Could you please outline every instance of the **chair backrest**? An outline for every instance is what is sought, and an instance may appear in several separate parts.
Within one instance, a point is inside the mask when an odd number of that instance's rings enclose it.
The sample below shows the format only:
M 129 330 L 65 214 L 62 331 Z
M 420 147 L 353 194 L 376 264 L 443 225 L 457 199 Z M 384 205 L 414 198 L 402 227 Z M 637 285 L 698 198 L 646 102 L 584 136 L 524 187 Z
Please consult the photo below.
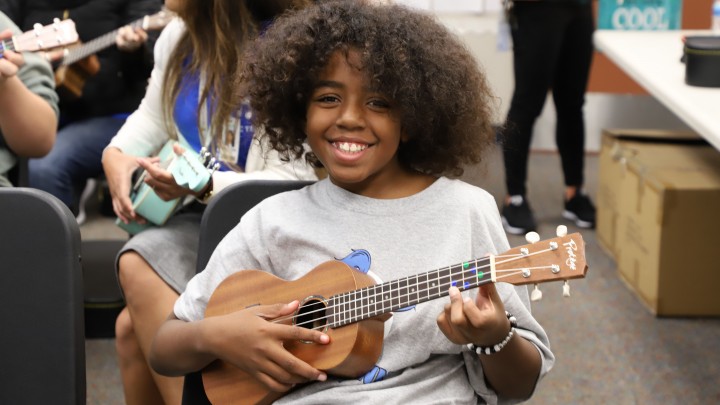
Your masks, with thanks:
M 17 157 L 17 161 L 16 165 L 11 168 L 7 173 L 7 177 L 10 181 L 15 187 L 28 187 L 29 183 L 28 176 L 28 163 L 29 159 L 25 157 Z
M 80 250 L 80 232 L 75 218 L 66 206 L 55 197 L 43 191 L 24 188 L 0 188 L 0 329 L 0 404 L 86 404 L 86 388 L 83 303 L 83 289 Z
M 197 272 L 202 271 L 220 240 L 233 228 L 237 225 L 241 217 L 249 210 L 267 197 L 283 192 L 299 189 L 314 182 L 310 181 L 289 180 L 252 180 L 233 184 L 222 191 L 210 201 L 204 212 L 201 222 L 200 238 L 197 263 Z
M 234 184 L 226 188 L 213 198 L 206 208 L 201 221 L 198 255 L 196 266 L 197 272 L 203 271 L 216 246 L 229 231 L 237 225 L 240 219 L 247 211 L 266 198 L 285 191 L 296 190 L 313 183 L 312 181 L 287 180 L 252 180 Z M 184 385 L 182 403 L 186 405 L 211 404 L 204 393 L 200 371 L 186 375 Z

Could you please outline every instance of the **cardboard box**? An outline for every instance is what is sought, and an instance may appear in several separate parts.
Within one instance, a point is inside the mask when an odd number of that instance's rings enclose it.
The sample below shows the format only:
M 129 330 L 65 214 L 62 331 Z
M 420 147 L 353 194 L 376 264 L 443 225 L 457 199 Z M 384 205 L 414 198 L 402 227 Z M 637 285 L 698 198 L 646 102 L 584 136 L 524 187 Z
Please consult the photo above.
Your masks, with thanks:
M 640 131 L 606 130 L 603 135 L 600 159 L 600 174 L 597 203 L 598 207 L 597 235 L 601 245 L 615 258 L 620 276 L 654 314 L 666 316 L 720 316 L 720 261 L 713 256 L 720 247 L 720 153 L 691 134 L 663 131 Z
M 621 212 L 627 212 L 624 208 L 630 206 L 629 195 L 621 191 L 619 187 L 626 176 L 628 162 L 642 161 L 645 167 L 665 166 L 679 168 L 693 166 L 692 156 L 685 153 L 678 153 L 676 145 L 708 145 L 705 141 L 692 131 L 683 131 L 643 130 L 631 129 L 604 129 L 601 141 L 601 149 L 599 157 L 599 180 L 598 184 L 596 232 L 600 244 L 611 256 L 615 257 L 617 252 L 615 247 L 619 231 L 618 220 Z

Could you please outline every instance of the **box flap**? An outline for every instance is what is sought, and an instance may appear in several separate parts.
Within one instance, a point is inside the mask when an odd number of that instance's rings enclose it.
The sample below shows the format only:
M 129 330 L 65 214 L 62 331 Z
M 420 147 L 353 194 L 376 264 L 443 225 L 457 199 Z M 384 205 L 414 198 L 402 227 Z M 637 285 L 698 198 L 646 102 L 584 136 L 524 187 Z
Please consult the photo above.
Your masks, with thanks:
M 679 146 L 679 145 L 660 147 L 653 145 L 647 147 L 643 145 L 634 149 L 634 154 L 626 156 L 626 167 L 635 173 L 653 188 L 659 191 L 665 189 L 692 190 L 720 190 L 720 152 L 710 147 Z
M 640 142 L 684 143 L 699 144 L 708 144 L 706 140 L 691 130 L 672 130 L 650 129 L 618 129 L 611 128 L 603 130 L 603 138 L 609 138 Z

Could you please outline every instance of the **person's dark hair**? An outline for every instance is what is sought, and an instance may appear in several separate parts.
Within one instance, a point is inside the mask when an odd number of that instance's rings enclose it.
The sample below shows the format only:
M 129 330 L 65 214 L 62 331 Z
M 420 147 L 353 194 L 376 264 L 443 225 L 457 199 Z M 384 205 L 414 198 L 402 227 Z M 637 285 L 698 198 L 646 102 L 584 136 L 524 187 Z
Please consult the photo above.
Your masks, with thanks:
M 351 49 L 359 51 L 362 61 L 361 69 L 371 82 L 371 86 L 392 99 L 401 112 L 402 130 L 410 139 L 401 145 L 398 152 L 400 162 L 408 167 L 430 174 L 461 175 L 465 164 L 479 163 L 483 153 L 495 140 L 492 126 L 493 96 L 477 61 L 456 36 L 430 16 L 398 5 L 375 5 L 360 1 L 322 1 L 313 6 L 282 16 L 248 49 L 238 87 L 243 95 L 250 97 L 256 125 L 264 127 L 269 145 L 286 158 L 300 158 L 304 152 L 306 114 L 308 102 L 318 76 L 336 49 L 346 53 Z M 310 152 L 305 158 L 319 168 L 321 163 Z

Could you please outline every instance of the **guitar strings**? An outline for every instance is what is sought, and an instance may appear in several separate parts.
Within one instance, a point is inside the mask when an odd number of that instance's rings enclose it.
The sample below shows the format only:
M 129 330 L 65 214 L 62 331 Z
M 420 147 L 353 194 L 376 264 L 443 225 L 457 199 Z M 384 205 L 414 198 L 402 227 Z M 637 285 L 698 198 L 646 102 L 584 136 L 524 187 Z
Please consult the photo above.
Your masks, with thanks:
M 363 309 L 368 308 L 373 305 L 383 305 L 388 301 L 392 302 L 393 299 L 385 299 L 375 304 L 363 305 L 359 307 L 337 313 L 335 317 L 339 314 L 343 314 L 359 312 Z M 503 270 L 499 272 L 511 272 L 511 274 L 501 275 L 497 277 L 498 280 L 516 275 L 521 274 L 524 269 L 512 269 L 510 270 Z M 326 316 L 299 323 L 293 325 L 300 327 L 330 318 L 330 316 Z M 461 292 L 493 282 L 490 279 L 480 281 L 469 288 L 460 288 Z M 335 308 L 343 304 L 334 305 L 316 310 L 302 313 L 302 317 L 312 313 L 325 311 L 329 308 Z M 436 287 L 432 287 L 432 289 L 448 288 L 452 286 L 452 282 L 448 283 L 443 283 Z M 442 290 L 442 292 L 438 293 L 433 299 L 448 295 L 447 290 Z M 416 294 L 416 292 L 397 297 L 398 300 Z M 307 329 L 320 330 L 325 329 L 325 325 Z M 284 319 L 291 319 L 299 317 L 301 315 L 295 315 Z M 361 301 L 359 298 L 355 300 L 345 302 L 347 303 Z M 358 318 L 358 316 L 349 315 L 350 318 Z M 390 311 L 381 311 L 377 315 L 388 312 Z M 354 320 L 346 324 L 357 322 L 359 320 Z M 544 268 L 551 269 L 551 265 Z M 536 267 L 537 270 L 543 267 Z M 276 319 L 271 322 L 276 323 Z M 404 308 L 404 305 L 399 308 Z M 419 291 L 418 294 L 423 291 Z
M 427 291 L 436 289 L 440 291 L 435 298 L 438 298 L 448 294 L 446 288 L 461 280 L 452 280 L 448 283 L 440 282 L 439 286 L 428 287 L 427 289 L 415 292 L 411 292 L 401 296 L 385 299 L 336 313 L 336 317 L 350 312 L 361 313 L 365 309 L 373 305 L 377 308 L 379 306 L 384 309 L 385 303 L 391 302 L 395 299 L 399 300 L 406 297 L 423 293 Z M 434 279 L 428 279 L 427 282 L 436 281 L 455 275 L 462 274 L 463 276 L 462 280 L 469 279 L 475 279 L 477 271 L 489 267 L 490 263 L 470 269 L 464 269 L 459 273 L 452 273 L 452 266 L 445 267 L 431 271 L 425 274 L 435 273 L 439 276 Z M 290 319 L 294 319 L 300 315 L 307 316 L 314 313 L 326 311 L 329 309 L 336 309 L 344 305 L 356 303 L 363 298 L 347 301 L 300 314 L 295 314 L 288 316 L 274 319 L 270 322 L 275 323 L 279 323 Z M 554 249 L 546 249 L 527 254 L 519 254 L 495 256 L 495 258 L 508 258 L 501 261 L 496 261 L 496 265 L 503 264 L 527 257 L 552 251 Z M 542 269 L 551 269 L 553 266 L 539 266 L 537 267 L 524 267 L 520 269 L 514 269 L 496 270 L 496 273 L 512 273 L 496 276 L 497 280 L 520 274 L 525 270 Z M 301 326 L 330 318 L 330 316 L 326 316 L 297 324 L 294 326 Z M 471 284 L 471 289 L 493 281 L 488 279 L 479 281 L 475 284 Z M 451 274 L 441 277 L 439 272 L 449 268 Z M 477 263 L 490 260 L 490 258 L 483 258 L 473 260 Z M 392 282 L 406 281 L 415 276 L 409 276 L 403 279 L 395 280 Z M 470 289 L 463 286 L 458 288 L 462 291 Z M 364 288 L 369 289 L 378 285 L 376 285 Z M 371 296 L 383 295 L 375 293 Z M 471 275 L 468 277 L 464 276 L 467 274 Z M 319 329 L 324 329 L 324 325 Z M 354 290 L 359 291 L 364 289 Z
M 534 252 L 531 254 L 525 255 L 519 254 L 507 255 L 503 255 L 495 256 L 495 258 L 510 258 L 503 261 L 496 261 L 496 265 L 499 264 L 503 264 L 519 259 L 530 256 L 547 252 L 553 249 L 547 249 L 540 251 Z M 347 301 L 341 304 L 334 304 L 334 305 L 303 313 L 302 315 L 305 316 L 318 312 L 322 312 L 328 309 L 335 309 L 342 305 L 359 301 L 358 299 L 351 301 Z M 440 292 L 435 299 L 447 294 L 447 292 L 440 289 L 443 287 L 452 285 L 452 281 L 448 284 L 441 283 L 441 285 L 434 287 L 430 287 L 425 290 L 420 291 L 416 294 L 427 292 L 431 289 L 438 289 Z M 435 270 L 431 271 L 425 274 L 436 273 L 438 277 L 434 279 L 427 279 L 428 282 L 441 280 L 439 279 L 444 278 L 439 276 L 440 270 L 441 271 L 448 269 L 452 271 L 452 266 L 448 266 Z M 503 272 L 512 272 L 512 274 L 505 275 L 497 278 L 504 278 L 518 274 L 518 272 L 522 272 L 523 269 L 509 269 L 496 271 L 496 273 Z M 271 322 L 280 322 L 288 320 L 293 319 L 299 315 L 294 314 L 289 316 L 275 319 Z M 464 272 L 472 273 L 472 270 L 476 270 L 475 271 L 484 269 L 490 266 L 489 264 L 477 267 L 473 269 L 464 270 Z M 489 261 L 489 258 L 482 258 L 474 260 L 477 264 L 481 261 Z M 384 303 L 388 301 L 392 301 L 392 299 L 388 300 L 381 300 L 379 304 L 370 304 L 373 305 L 384 305 Z M 319 320 L 323 320 L 329 317 L 325 317 L 310 321 L 315 322 Z M 299 326 L 303 325 L 309 322 L 302 322 L 304 323 L 295 324 Z M 407 280 L 410 278 L 416 276 L 409 276 L 404 279 Z M 346 311 L 341 311 L 340 314 L 348 312 Z M 470 278 L 476 278 L 473 274 Z M 482 285 L 480 282 L 476 286 Z M 375 286 L 371 286 L 366 288 L 371 288 Z M 402 279 L 398 280 L 393 280 L 396 281 L 404 280 Z M 551 269 L 551 266 L 546 267 Z M 454 273 L 457 275 L 458 273 Z M 466 277 L 462 278 L 465 279 Z M 361 307 L 364 308 L 365 306 Z

